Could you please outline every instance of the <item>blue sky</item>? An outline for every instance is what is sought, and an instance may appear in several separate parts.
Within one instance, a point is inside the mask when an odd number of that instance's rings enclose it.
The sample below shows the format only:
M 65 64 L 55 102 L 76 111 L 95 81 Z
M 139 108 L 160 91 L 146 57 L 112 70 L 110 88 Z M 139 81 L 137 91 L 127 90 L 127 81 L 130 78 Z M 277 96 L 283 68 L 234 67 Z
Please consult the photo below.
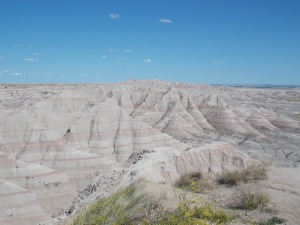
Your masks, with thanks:
M 155 79 L 201 83 L 218 84 L 300 84 L 300 0 L 151 0 L 0 0 L 0 83 L 76 83 L 103 82 L 119 82 L 131 79 Z

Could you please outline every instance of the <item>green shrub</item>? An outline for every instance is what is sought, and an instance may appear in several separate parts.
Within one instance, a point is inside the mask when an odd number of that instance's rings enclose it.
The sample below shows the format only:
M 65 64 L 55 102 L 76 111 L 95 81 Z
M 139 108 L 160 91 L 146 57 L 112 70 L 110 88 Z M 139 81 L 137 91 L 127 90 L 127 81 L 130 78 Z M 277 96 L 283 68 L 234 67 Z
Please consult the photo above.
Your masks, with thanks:
M 242 175 L 241 171 L 231 171 L 223 173 L 219 180 L 220 185 L 221 184 L 224 184 L 232 186 L 238 185 L 242 180 Z
M 207 191 L 212 189 L 213 187 L 211 182 L 203 176 L 200 172 L 195 172 L 197 173 L 188 174 L 181 176 L 181 178 L 176 182 L 175 186 L 182 189 L 193 192 L 198 193 L 203 193 Z
M 272 218 L 266 221 L 261 222 L 257 225 L 271 225 L 282 224 L 286 222 L 286 220 L 281 218 L 276 217 L 272 217 Z
M 192 180 L 191 180 L 189 176 L 185 175 L 183 176 L 181 176 L 179 180 L 176 182 L 175 186 L 182 189 L 188 190 L 192 190 L 191 185 Z

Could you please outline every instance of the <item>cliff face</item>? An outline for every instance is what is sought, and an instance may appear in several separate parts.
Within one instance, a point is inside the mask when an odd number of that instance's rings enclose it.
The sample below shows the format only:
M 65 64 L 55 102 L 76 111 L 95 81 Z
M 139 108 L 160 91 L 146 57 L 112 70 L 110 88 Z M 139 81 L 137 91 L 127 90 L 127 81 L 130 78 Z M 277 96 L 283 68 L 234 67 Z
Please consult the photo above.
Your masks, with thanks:
M 124 184 L 141 177 L 153 182 L 175 182 L 178 177 L 186 172 L 201 171 L 219 173 L 223 171 L 242 167 L 254 161 L 248 157 L 267 160 L 279 165 L 293 166 L 298 165 L 300 158 L 300 132 L 299 121 L 292 119 L 291 114 L 296 118 L 300 111 L 300 90 L 262 90 L 229 88 L 154 81 L 135 81 L 120 84 L 100 85 L 93 84 L 81 85 L 46 85 L 42 86 L 32 85 L 7 85 L 6 89 L 0 87 L 0 199 L 1 205 L 0 224 L 33 224 L 41 222 L 59 214 L 71 205 L 78 192 L 84 190 L 97 177 L 118 175 L 119 182 Z

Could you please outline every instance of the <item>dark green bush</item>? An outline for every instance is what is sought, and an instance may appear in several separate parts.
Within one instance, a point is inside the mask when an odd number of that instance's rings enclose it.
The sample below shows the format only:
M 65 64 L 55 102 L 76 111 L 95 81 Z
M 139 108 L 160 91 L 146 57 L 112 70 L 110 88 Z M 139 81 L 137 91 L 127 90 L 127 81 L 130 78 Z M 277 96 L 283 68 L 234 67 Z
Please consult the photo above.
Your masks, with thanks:
M 257 225 L 271 225 L 282 224 L 286 222 L 286 220 L 281 218 L 276 217 L 272 217 L 272 218 L 266 221 L 261 222 Z

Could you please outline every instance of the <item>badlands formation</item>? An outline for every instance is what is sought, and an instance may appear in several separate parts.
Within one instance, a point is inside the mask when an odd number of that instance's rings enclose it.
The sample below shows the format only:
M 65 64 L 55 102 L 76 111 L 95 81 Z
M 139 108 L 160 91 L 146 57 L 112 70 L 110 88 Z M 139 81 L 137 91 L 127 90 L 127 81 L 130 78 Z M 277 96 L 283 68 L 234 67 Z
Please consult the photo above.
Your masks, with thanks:
M 295 214 L 299 211 L 300 189 L 299 169 L 300 155 L 300 89 L 280 89 L 244 88 L 187 84 L 156 81 L 129 81 L 124 83 L 110 84 L 51 85 L 0 85 L 0 225 L 32 225 L 47 221 L 64 213 L 71 213 L 76 206 L 97 192 L 98 195 L 108 193 L 116 186 L 125 186 L 138 179 L 144 179 L 150 182 L 164 184 L 174 184 L 182 174 L 199 171 L 216 173 L 242 168 L 258 160 L 267 162 L 273 165 L 272 175 L 276 181 L 273 185 L 274 196 L 279 194 L 275 190 L 287 189 Z M 292 168 L 298 173 L 290 172 Z

